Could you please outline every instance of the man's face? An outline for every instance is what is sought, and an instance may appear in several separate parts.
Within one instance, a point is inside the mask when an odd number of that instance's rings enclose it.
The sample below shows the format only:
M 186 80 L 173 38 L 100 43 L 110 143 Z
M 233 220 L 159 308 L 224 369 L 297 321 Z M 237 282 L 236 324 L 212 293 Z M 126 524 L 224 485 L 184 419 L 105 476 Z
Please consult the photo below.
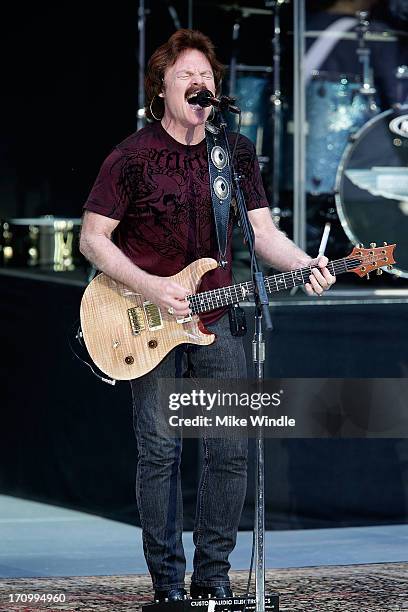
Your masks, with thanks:
M 174 64 L 165 71 L 164 80 L 163 96 L 165 105 L 165 118 L 185 128 L 189 128 L 204 124 L 212 108 L 202 108 L 197 105 L 188 104 L 188 98 L 203 89 L 208 89 L 215 94 L 215 88 L 213 72 L 209 62 L 203 53 L 194 49 L 190 49 L 183 52 Z

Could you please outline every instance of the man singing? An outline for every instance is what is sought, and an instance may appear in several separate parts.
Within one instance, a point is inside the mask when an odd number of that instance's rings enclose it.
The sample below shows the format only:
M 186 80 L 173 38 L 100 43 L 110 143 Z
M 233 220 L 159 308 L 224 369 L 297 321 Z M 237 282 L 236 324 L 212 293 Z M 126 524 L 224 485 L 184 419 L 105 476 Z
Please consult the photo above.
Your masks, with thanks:
M 86 203 L 81 236 L 81 252 L 100 270 L 179 318 L 189 314 L 188 289 L 167 278 L 199 258 L 206 257 L 218 258 L 208 170 L 205 125 L 211 110 L 188 102 L 192 95 L 203 89 L 219 92 L 223 68 L 216 58 L 213 43 L 199 31 L 180 30 L 155 51 L 149 61 L 146 74 L 147 115 L 153 122 L 119 144 L 105 160 Z M 225 307 L 202 315 L 202 323 L 217 336 L 214 344 L 204 347 L 181 346 L 171 352 L 153 371 L 131 382 L 138 453 L 136 492 L 143 534 L 144 553 L 157 599 L 179 600 L 185 596 L 185 559 L 182 542 L 182 498 L 180 480 L 181 439 L 163 434 L 165 415 L 160 408 L 157 396 L 158 379 L 179 376 L 188 349 L 190 365 L 198 376 L 206 378 L 246 378 L 246 366 L 242 339 L 231 335 Z M 210 594 L 215 597 L 230 597 L 229 556 L 234 547 L 246 489 L 247 440 L 203 438 L 204 462 L 198 493 L 193 537 L 195 546 L 194 565 L 190 594 L 194 598 Z M 314 260 L 298 248 L 274 226 L 264 192 L 254 148 L 248 139 L 240 135 L 237 145 L 236 161 L 255 238 L 256 252 L 268 263 L 281 271 L 314 265 L 306 291 L 320 296 L 336 279 L 327 271 L 325 257 Z M 204 291 L 231 284 L 231 245 L 229 240 L 226 269 L 217 268 L 204 276 L 200 289 Z

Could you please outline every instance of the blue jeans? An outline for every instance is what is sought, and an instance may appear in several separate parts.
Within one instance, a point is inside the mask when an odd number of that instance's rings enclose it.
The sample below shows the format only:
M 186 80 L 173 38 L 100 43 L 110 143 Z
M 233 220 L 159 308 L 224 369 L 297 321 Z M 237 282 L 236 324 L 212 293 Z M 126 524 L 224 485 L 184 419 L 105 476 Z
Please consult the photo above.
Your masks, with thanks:
M 154 588 L 160 590 L 184 586 L 186 564 L 182 541 L 183 515 L 180 470 L 182 439 L 166 434 L 166 416 L 157 404 L 157 379 L 179 376 L 181 372 L 180 366 L 186 355 L 186 345 L 172 351 L 153 371 L 139 379 L 131 380 L 134 412 L 134 426 L 139 452 L 136 481 L 136 494 L 142 529 L 144 553 Z M 247 463 L 247 439 L 217 439 L 203 438 L 203 468 L 198 490 L 193 538 L 195 546 L 192 581 L 199 586 L 229 585 L 228 572 L 230 568 L 229 555 L 235 546 L 238 527 L 246 491 Z M 246 364 L 242 339 L 230 336 L 228 316 L 224 317 L 208 328 L 218 335 L 215 343 L 206 347 L 188 347 L 191 362 L 198 378 L 246 378 Z

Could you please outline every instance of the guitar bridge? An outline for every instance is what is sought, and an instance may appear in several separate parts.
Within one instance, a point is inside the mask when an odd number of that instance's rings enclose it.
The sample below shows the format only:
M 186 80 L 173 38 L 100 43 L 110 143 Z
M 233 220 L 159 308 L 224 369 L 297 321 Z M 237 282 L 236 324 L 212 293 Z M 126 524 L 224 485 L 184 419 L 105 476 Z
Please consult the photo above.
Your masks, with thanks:
M 163 323 L 161 313 L 159 307 L 147 301 L 143 303 L 143 307 L 145 314 L 149 330 L 151 331 L 155 331 L 159 330 L 163 328 Z
M 140 334 L 145 328 L 143 308 L 139 306 L 128 309 L 128 313 L 132 334 L 136 336 Z

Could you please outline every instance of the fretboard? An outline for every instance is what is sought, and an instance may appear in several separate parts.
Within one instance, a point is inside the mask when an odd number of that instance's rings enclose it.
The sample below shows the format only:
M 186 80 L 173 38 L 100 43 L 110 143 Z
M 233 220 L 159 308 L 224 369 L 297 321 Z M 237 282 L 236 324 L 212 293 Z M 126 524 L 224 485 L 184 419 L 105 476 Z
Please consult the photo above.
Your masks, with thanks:
M 210 311 L 221 307 L 248 300 L 253 300 L 254 296 L 254 287 L 252 281 L 241 283 L 188 296 L 189 303 L 193 314 Z M 307 267 L 300 269 L 276 274 L 271 276 L 265 277 L 265 285 L 268 293 L 272 293 L 303 285 L 308 282 L 311 274 L 312 267 Z M 336 276 L 340 274 L 348 272 L 360 264 L 361 259 L 357 258 L 342 258 L 328 263 L 327 268 L 331 274 Z

